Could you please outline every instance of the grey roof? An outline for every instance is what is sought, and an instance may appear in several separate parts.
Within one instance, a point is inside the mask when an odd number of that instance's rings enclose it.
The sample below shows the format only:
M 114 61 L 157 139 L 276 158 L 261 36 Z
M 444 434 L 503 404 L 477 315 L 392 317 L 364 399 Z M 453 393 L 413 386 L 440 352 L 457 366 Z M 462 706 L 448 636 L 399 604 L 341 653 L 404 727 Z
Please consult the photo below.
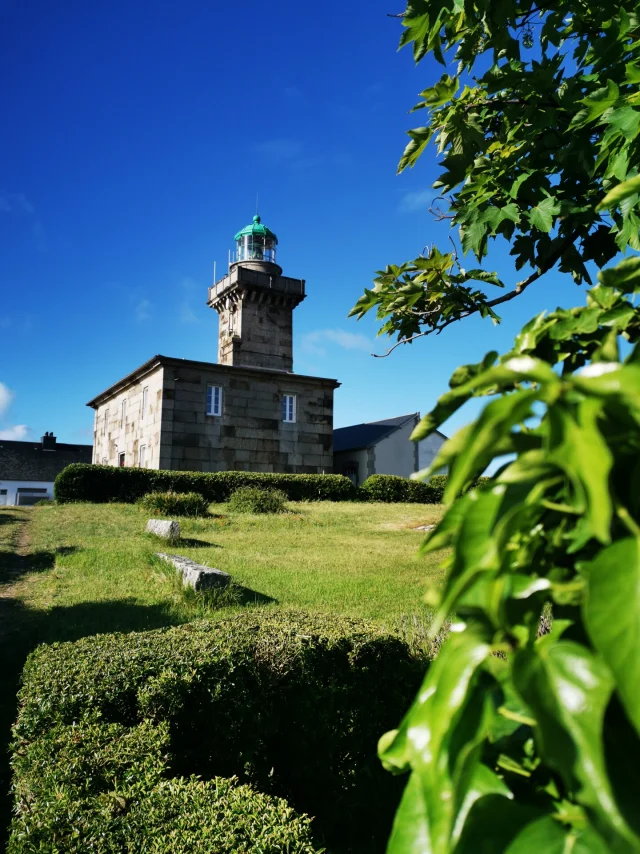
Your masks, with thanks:
M 0 480 L 35 481 L 52 482 L 65 467 L 72 463 L 92 463 L 92 445 L 56 443 L 55 450 L 43 450 L 42 443 L 35 441 L 0 440 Z
M 170 357 L 157 354 L 129 374 L 122 378 L 92 399 L 86 405 L 95 409 L 102 403 L 151 372 L 162 366 L 178 367 L 182 366 L 210 370 L 214 369 L 221 372 L 230 372 L 235 375 L 242 373 L 259 373 L 293 377 L 297 380 L 325 384 L 333 388 L 338 388 L 342 384 L 335 379 L 298 374 L 278 369 L 239 365 L 234 366 Z
M 333 433 L 334 445 L 334 453 L 342 451 L 355 450 L 371 447 L 410 421 L 418 422 L 421 413 L 413 413 L 407 415 L 335 429 Z

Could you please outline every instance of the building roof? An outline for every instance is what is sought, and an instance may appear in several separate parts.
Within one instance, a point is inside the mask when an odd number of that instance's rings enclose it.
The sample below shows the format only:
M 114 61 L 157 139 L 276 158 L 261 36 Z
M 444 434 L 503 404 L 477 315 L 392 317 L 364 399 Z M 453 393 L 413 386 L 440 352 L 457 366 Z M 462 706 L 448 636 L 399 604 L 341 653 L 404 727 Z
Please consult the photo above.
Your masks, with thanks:
M 333 388 L 339 387 L 341 383 L 334 379 L 303 375 L 279 369 L 266 368 L 250 366 L 234 366 L 170 357 L 157 354 L 135 370 L 118 381 L 89 401 L 86 405 L 95 409 L 103 402 L 109 399 L 124 389 L 160 367 L 165 366 L 179 369 L 182 365 L 186 368 L 198 368 L 204 370 L 216 370 L 222 372 L 230 372 L 235 376 L 254 373 L 290 377 L 303 382 L 308 381 L 318 383 L 323 383 Z
M 372 447 L 380 441 L 411 421 L 417 423 L 420 419 L 420 412 L 402 416 L 335 429 L 333 434 L 334 444 L 334 453 L 344 451 L 358 450 Z M 448 438 L 437 431 L 444 438 Z
M 65 467 L 73 463 L 92 463 L 92 445 L 78 444 L 55 443 L 54 449 L 44 451 L 42 442 L 28 441 L 0 440 L 0 481 L 35 481 L 52 482 Z
M 241 240 L 243 236 L 251 234 L 252 235 L 258 235 L 262 237 L 271 239 L 276 245 L 278 242 L 277 236 L 267 227 L 261 223 L 261 219 L 259 215 L 255 215 L 252 222 L 237 233 L 234 238 L 236 241 Z
M 410 421 L 419 419 L 419 412 L 407 415 L 335 429 L 333 434 L 334 444 L 334 453 L 342 451 L 355 450 L 371 447 Z

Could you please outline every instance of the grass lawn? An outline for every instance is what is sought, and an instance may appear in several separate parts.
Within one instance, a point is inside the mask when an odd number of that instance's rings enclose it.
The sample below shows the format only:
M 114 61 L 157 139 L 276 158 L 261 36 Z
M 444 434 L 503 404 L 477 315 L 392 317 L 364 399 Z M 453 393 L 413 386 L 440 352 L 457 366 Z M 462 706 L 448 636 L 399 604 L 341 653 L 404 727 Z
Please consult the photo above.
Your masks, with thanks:
M 443 509 L 439 505 L 335 503 L 289 503 L 292 512 L 268 517 L 228 513 L 225 505 L 212 505 L 210 519 L 181 520 L 183 541 L 173 547 L 144 533 L 148 514 L 135 505 L 105 504 L 44 505 L 33 508 L 0 508 L 0 658 L 3 686 L 0 696 L 0 750 L 4 750 L 15 711 L 15 695 L 24 658 L 37 643 L 70 640 L 100 632 L 135 631 L 181 623 L 204 616 L 215 619 L 248 606 L 289 606 L 372 619 L 391 628 L 401 628 L 410 640 L 421 643 L 429 615 L 421 599 L 426 579 L 439 579 L 441 554 L 419 559 L 417 551 L 424 535 L 413 528 L 438 521 Z M 169 566 L 153 556 L 158 551 L 177 553 L 229 572 L 237 586 L 235 599 L 186 594 Z M 9 777 L 4 754 L 0 763 L 0 785 L 5 793 Z M 5 800 L 2 819 L 8 819 Z

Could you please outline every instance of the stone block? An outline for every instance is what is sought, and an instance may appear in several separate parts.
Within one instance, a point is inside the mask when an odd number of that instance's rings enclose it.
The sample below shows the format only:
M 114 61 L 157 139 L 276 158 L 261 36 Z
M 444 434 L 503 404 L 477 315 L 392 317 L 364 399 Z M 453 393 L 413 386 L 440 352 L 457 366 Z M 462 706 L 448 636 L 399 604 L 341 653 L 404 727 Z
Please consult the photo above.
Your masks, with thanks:
M 150 519 L 147 523 L 146 532 L 153 534 L 158 537 L 169 540 L 173 542 L 180 538 L 180 526 L 179 521 Z
M 177 555 L 171 555 L 164 553 L 157 553 L 157 556 L 173 565 L 177 573 L 181 575 L 184 587 L 189 586 L 198 591 L 228 586 L 232 577 L 227 573 L 215 568 L 211 568 L 198 564 L 194 561 Z

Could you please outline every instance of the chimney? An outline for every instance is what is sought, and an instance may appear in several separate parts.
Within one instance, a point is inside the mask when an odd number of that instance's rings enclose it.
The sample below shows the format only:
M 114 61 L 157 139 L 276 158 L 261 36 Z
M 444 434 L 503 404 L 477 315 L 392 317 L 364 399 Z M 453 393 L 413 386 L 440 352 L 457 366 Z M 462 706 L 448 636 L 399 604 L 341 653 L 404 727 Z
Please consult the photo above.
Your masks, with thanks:
M 52 432 L 47 432 L 41 437 L 43 451 L 56 451 L 56 438 Z

